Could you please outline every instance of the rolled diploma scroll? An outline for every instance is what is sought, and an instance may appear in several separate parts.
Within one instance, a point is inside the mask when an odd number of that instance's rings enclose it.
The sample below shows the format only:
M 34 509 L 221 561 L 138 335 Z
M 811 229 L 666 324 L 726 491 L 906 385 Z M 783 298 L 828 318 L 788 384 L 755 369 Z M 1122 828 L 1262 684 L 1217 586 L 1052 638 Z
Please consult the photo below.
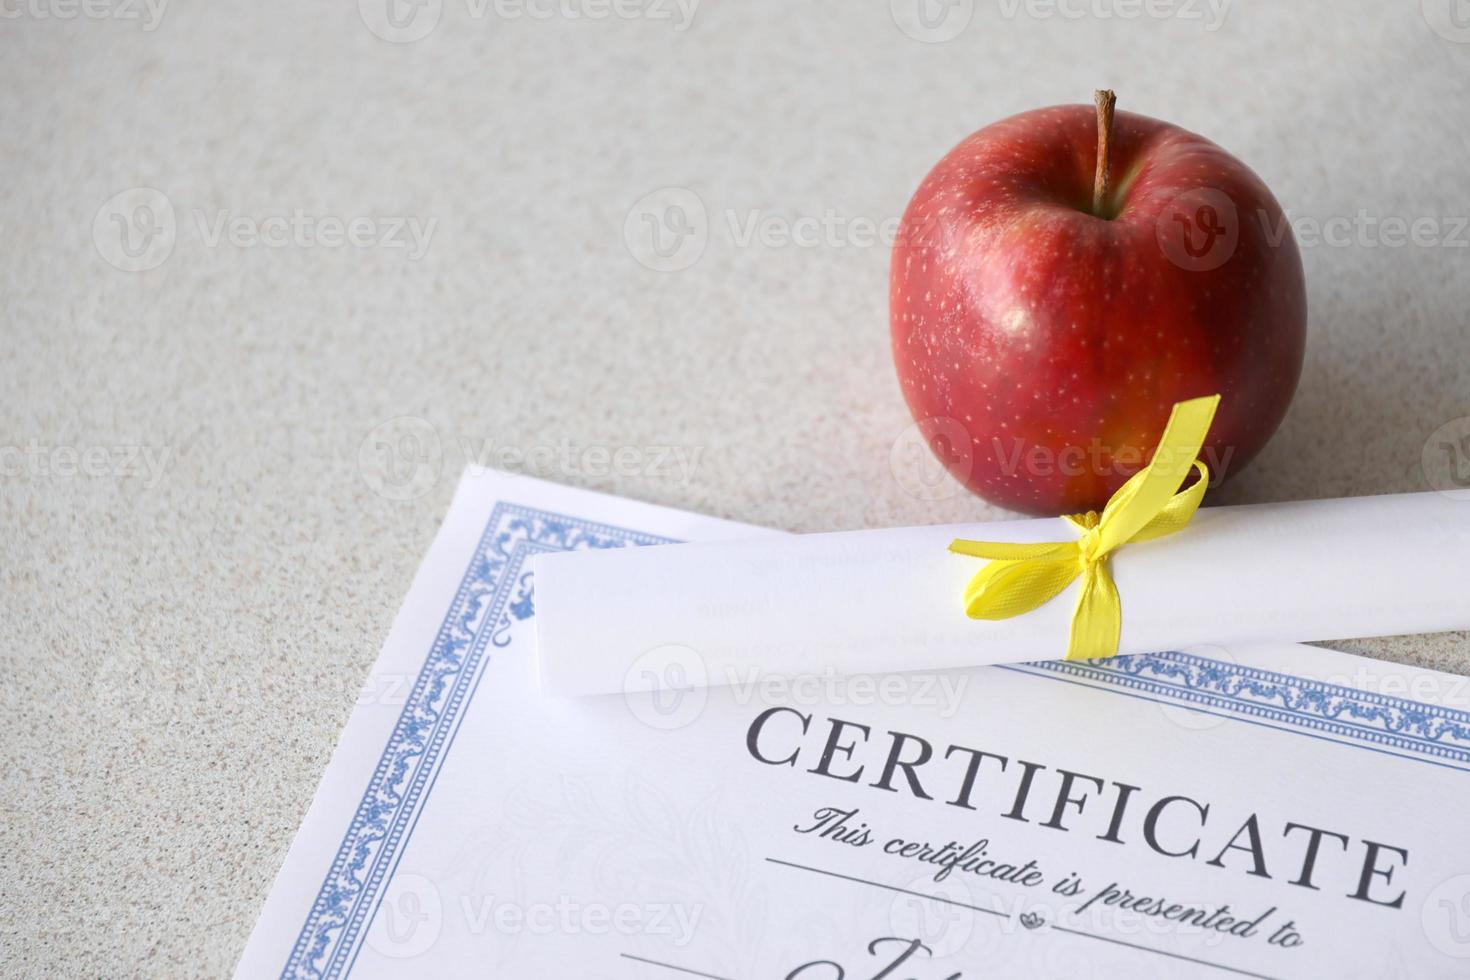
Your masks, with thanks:
M 714 685 L 748 682 L 755 676 L 883 673 L 1062 658 L 1079 582 L 1036 610 L 1004 621 L 973 621 L 963 613 L 961 593 L 984 561 L 948 553 L 952 539 L 1030 542 L 1068 540 L 1078 533 L 1058 518 L 801 535 L 768 535 L 740 541 L 547 554 L 535 560 L 536 625 L 543 692 L 558 696 L 630 692 L 663 686 L 658 672 L 637 668 L 653 650 L 679 645 L 699 669 L 682 671 L 683 683 Z M 1435 493 L 1413 494 L 1201 509 L 1186 529 L 1167 538 L 1124 545 L 1112 555 L 1112 572 L 1122 600 L 1121 655 L 1212 644 L 1321 640 L 1470 629 L 1470 501 Z

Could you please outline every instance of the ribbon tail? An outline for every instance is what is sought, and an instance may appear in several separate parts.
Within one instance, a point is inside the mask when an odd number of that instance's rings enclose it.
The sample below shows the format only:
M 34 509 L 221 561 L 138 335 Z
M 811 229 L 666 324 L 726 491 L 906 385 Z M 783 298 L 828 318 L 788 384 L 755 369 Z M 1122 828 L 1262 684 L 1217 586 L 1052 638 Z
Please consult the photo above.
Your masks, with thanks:
M 1164 509 L 1194 467 L 1220 400 L 1219 395 L 1176 403 L 1151 462 L 1126 483 L 1104 509 L 1099 525 L 1099 552 L 1106 553 L 1131 540 Z
M 1083 580 L 1072 619 L 1066 661 L 1112 658 L 1118 652 L 1121 630 L 1121 605 L 1118 592 L 1105 562 L 1090 563 L 1083 573 Z

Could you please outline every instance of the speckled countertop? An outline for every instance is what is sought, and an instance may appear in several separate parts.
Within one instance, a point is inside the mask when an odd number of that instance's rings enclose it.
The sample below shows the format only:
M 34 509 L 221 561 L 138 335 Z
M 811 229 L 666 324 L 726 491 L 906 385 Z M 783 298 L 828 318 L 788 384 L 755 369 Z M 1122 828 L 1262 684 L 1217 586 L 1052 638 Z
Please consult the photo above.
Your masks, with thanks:
M 467 460 L 754 523 L 807 531 L 999 516 L 962 493 L 924 494 L 887 348 L 885 223 L 896 217 L 925 171 L 968 131 L 1011 112 L 1117 88 L 1124 108 L 1167 118 L 1216 139 L 1251 164 L 1277 193 L 1302 234 L 1312 331 L 1300 394 L 1276 441 L 1217 501 L 1250 502 L 1426 489 L 1448 436 L 1470 436 L 1470 127 L 1470 32 L 1451 17 L 1451 0 L 1166 3 L 1133 20 L 1111 0 L 1054 6 L 959 0 L 916 20 L 916 0 L 508 2 L 431 1 L 389 22 L 383 0 L 321 4 L 26 0 L 0 20 L 0 248 L 0 657 L 0 809 L 0 973 L 36 976 L 216 976 L 231 969 L 375 654 Z M 1341 642 L 1370 655 L 1470 674 L 1470 638 L 1463 634 Z M 702 215 L 680 249 L 651 252 L 646 221 Z

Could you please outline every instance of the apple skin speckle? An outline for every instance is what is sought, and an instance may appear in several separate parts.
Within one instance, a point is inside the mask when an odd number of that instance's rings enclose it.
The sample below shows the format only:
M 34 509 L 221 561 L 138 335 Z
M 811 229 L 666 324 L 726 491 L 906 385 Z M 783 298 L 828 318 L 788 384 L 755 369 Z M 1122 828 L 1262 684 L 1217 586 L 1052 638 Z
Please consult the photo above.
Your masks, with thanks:
M 955 477 L 977 494 L 1001 506 L 1030 513 L 1059 514 L 1098 509 L 1149 458 L 1175 401 L 1218 392 L 1224 397 L 1202 456 L 1217 482 L 1244 468 L 1275 432 L 1295 392 L 1304 356 L 1307 310 L 1302 260 L 1281 207 L 1266 186 L 1246 165 L 1203 137 L 1148 117 L 1118 111 L 1111 140 L 1112 206 L 1108 219 L 1091 214 L 1098 123 L 1092 105 L 1035 110 L 993 124 L 965 139 L 930 171 L 908 206 L 896 240 L 891 270 L 890 315 L 892 345 L 902 390 L 915 420 L 961 420 L 973 452 L 943 454 Z

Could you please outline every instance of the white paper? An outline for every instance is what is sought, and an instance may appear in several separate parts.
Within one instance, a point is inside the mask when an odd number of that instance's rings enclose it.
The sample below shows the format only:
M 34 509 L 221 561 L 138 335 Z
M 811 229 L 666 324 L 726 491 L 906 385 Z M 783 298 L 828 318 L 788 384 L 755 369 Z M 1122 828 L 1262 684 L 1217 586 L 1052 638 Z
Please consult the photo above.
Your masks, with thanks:
M 469 473 L 402 607 L 238 966 L 237 977 L 675 980 L 697 976 L 742 980 L 898 977 L 914 980 L 1082 977 L 1460 977 L 1470 972 L 1470 716 L 1465 679 L 1296 646 L 1148 655 L 1094 665 L 1057 663 L 938 672 L 783 679 L 757 674 L 729 686 L 566 700 L 537 696 L 533 623 L 541 614 L 526 562 L 533 553 L 763 534 L 755 529 L 485 471 Z M 1028 885 L 958 869 L 940 878 L 936 866 L 885 851 L 897 839 L 986 845 L 988 860 L 1035 868 L 1042 880 Z M 1122 888 L 1254 925 L 1246 937 L 1120 907 Z M 900 767 L 879 787 L 896 732 L 905 734 L 900 762 L 931 745 L 932 759 L 914 764 L 919 796 Z M 1293 823 L 1324 831 L 1309 887 L 1298 884 L 1309 840 Z M 848 812 L 846 833 L 799 832 L 832 811 Z M 963 807 L 966 748 L 1006 757 L 985 757 Z M 1254 874 L 1255 854 L 1236 846 L 1253 817 L 1266 876 Z M 1158 848 L 1197 854 L 1170 858 L 1145 841 L 1148 811 L 1159 805 Z M 1123 786 L 1131 786 L 1115 843 L 1104 839 Z M 1376 843 L 1365 898 L 1355 898 L 1371 841 Z M 1062 808 L 1061 830 L 1045 826 L 1063 796 L 1084 798 Z M 1030 784 L 1018 819 L 1007 818 L 1024 781 Z M 1064 770 L 1077 774 L 1071 794 L 1061 793 Z M 823 750 L 838 723 L 838 749 Z
M 789 675 L 948 668 L 1062 658 L 1079 583 L 1035 611 L 1002 622 L 971 621 L 962 613 L 962 589 L 984 561 L 946 552 L 953 538 L 1023 542 L 1067 540 L 1077 534 L 1059 518 L 1009 522 L 804 535 L 632 551 L 548 555 L 538 562 L 538 640 L 544 690 L 557 695 L 598 694 L 663 686 L 667 683 L 725 684 L 751 671 Z M 1212 643 L 1228 645 L 1434 632 L 1470 628 L 1470 502 L 1429 493 L 1203 509 L 1184 532 L 1115 551 L 1111 567 L 1122 600 L 1121 654 L 1132 654 Z M 646 664 L 666 660 L 669 646 L 681 647 L 690 667 L 669 680 Z

